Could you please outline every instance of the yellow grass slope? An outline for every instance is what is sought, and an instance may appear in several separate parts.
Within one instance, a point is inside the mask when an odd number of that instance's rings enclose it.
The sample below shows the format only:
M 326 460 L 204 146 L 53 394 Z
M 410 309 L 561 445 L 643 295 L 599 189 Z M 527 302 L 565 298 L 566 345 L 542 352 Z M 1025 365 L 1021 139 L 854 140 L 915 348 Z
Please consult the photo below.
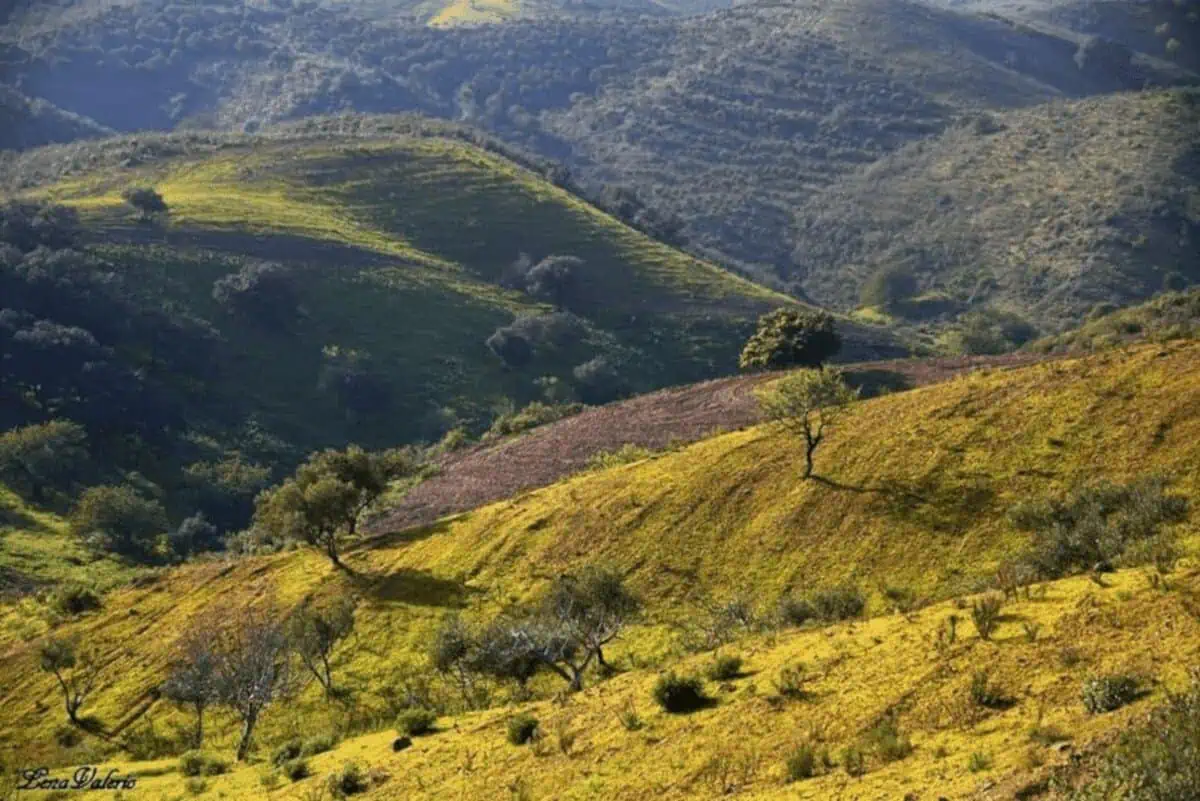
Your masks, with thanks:
M 601 560 L 623 569 L 648 601 L 651 619 L 612 654 L 624 664 L 670 666 L 682 651 L 667 622 L 685 617 L 701 593 L 721 598 L 743 593 L 765 604 L 782 592 L 854 579 L 872 592 L 871 612 L 886 612 L 879 585 L 906 586 L 928 596 L 960 595 L 983 586 L 999 559 L 1023 544 L 1003 515 L 1011 504 L 1104 477 L 1120 480 L 1158 471 L 1175 479 L 1175 489 L 1195 499 L 1200 447 L 1200 343 L 1181 342 L 991 373 L 861 403 L 817 455 L 818 481 L 801 482 L 794 443 L 761 427 L 725 435 L 642 462 L 583 476 L 416 531 L 396 533 L 348 555 L 357 577 L 347 579 L 312 552 L 292 552 L 234 563 L 201 565 L 166 572 L 155 583 L 110 594 L 104 611 L 60 628 L 97 646 L 108 661 L 103 685 L 86 710 L 116 729 L 163 676 L 171 643 L 191 617 L 225 603 L 295 602 L 307 595 L 357 594 L 357 645 L 347 651 L 337 670 L 357 691 L 362 709 L 386 721 L 383 693 L 397 665 L 422 662 L 420 650 L 436 620 L 450 608 L 477 614 L 534 595 L 551 577 L 587 562 Z M 1023 670 L 1052 660 L 1051 645 L 1018 646 L 1020 616 L 1036 615 L 1066 643 L 1094 650 L 1098 666 L 1125 660 L 1182 664 L 1188 649 L 1165 646 L 1171 637 L 1184 638 L 1183 595 L 1137 595 L 1137 602 L 1095 615 L 1127 621 L 1102 636 L 1071 634 L 1076 607 L 1089 585 L 1069 582 L 1048 591 L 1060 604 L 1032 603 L 1007 623 L 995 661 L 1018 682 L 1073 698 L 1078 686 Z M 911 724 L 932 737 L 939 714 L 923 683 L 934 667 L 926 638 L 939 618 L 924 613 L 920 627 L 892 617 L 856 626 L 852 650 L 880 648 L 878 659 L 854 660 L 863 676 L 830 672 L 824 701 L 838 744 L 893 703 L 911 701 Z M 562 765 L 577 774 L 576 795 L 545 794 L 537 797 L 587 797 L 589 782 L 599 782 L 598 797 L 643 797 L 649 792 L 681 792 L 718 738 L 729 744 L 759 736 L 756 729 L 739 736 L 742 716 L 723 705 L 696 718 L 658 723 L 657 744 L 629 735 L 645 751 L 638 771 L 599 769 L 600 757 L 623 759 L 625 741 L 598 740 L 586 760 Z M 53 729 L 62 721 L 53 680 L 36 671 L 35 643 L 9 639 L 0 650 L 0 726 L 6 758 L 84 761 L 53 744 Z M 343 715 L 313 692 L 263 722 L 263 749 L 292 731 L 312 732 L 335 726 Z M 749 666 L 762 694 L 783 662 L 801 658 L 825 671 L 840 634 L 803 634 Z M 645 701 L 652 673 L 636 671 L 602 687 L 580 712 L 613 721 L 603 736 L 613 738 L 618 687 Z M 781 716 L 761 749 L 772 758 L 802 732 Z M 842 722 L 837 681 L 867 687 L 861 710 Z M 495 715 L 462 721 L 463 730 L 482 725 L 477 766 L 500 734 Z M 137 723 L 164 731 L 187 719 L 159 703 Z M 1181 620 L 1150 638 L 1134 633 L 1132 620 Z M 211 722 L 213 748 L 231 747 L 233 727 L 220 720 Z M 933 685 L 948 695 L 961 679 L 946 674 Z M 426 781 L 457 767 L 432 759 Z M 1138 573 L 1120 579 L 1129 591 L 1145 583 Z M 1105 605 L 1117 598 L 1115 589 L 1097 595 Z M 464 798 L 495 797 L 473 788 Z M 1195 522 L 1183 525 L 1194 546 Z M 625 780 L 626 796 L 609 793 Z

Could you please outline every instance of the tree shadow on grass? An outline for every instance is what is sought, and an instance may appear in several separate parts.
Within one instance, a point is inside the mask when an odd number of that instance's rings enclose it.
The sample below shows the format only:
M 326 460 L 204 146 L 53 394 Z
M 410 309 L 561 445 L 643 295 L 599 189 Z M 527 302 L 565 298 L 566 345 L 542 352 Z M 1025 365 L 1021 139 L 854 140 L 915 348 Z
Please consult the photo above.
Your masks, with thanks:
M 922 528 L 943 533 L 961 533 L 989 507 L 995 495 L 995 490 L 979 482 L 944 484 L 932 476 L 916 481 L 888 478 L 882 479 L 874 486 L 852 485 L 814 474 L 812 480 L 836 490 L 875 495 L 874 505 L 879 511 L 895 520 L 903 521 Z
M 365 595 L 380 603 L 419 606 L 452 607 L 463 607 L 471 594 L 478 592 L 457 581 L 438 577 L 429 572 L 410 568 L 402 568 L 386 573 L 352 573 L 351 577 Z

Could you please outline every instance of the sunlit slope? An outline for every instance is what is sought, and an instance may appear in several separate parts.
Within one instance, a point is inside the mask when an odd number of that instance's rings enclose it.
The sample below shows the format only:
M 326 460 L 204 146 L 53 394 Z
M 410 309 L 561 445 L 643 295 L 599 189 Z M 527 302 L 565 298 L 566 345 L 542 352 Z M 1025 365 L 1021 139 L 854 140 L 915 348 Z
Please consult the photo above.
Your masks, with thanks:
M 239 395 L 244 387 L 287 433 L 285 438 L 307 447 L 359 437 L 373 443 L 423 435 L 420 420 L 436 409 L 451 408 L 464 418 L 478 418 L 505 398 L 521 403 L 538 396 L 537 377 L 548 375 L 570 379 L 573 367 L 601 355 L 615 363 L 634 392 L 735 371 L 737 354 L 759 313 L 788 299 L 635 231 L 512 161 L 463 141 L 433 136 L 321 137 L 178 137 L 103 142 L 91 149 L 36 152 L 17 162 L 12 173 L 33 177 L 25 194 L 78 206 L 99 250 L 129 271 L 151 307 L 167 300 L 212 323 L 224 337 L 222 392 Z M 500 284 L 507 270 L 522 256 L 536 262 L 554 254 L 582 259 L 569 309 L 581 319 L 584 331 L 572 342 L 543 350 L 529 364 L 509 370 L 485 347 L 485 339 L 519 315 L 551 313 L 549 304 Z M 279 261 L 295 268 L 304 316 L 283 338 L 233 319 L 211 299 L 212 283 L 248 258 Z M 395 412 L 385 421 L 360 421 L 352 432 L 317 386 L 323 348 L 330 346 L 367 352 L 397 390 Z M 167 225 L 138 223 L 120 193 L 135 185 L 154 185 L 171 209 Z M 859 332 L 858 344 L 878 336 Z
M 852 578 L 871 594 L 870 610 L 884 611 L 881 586 L 909 587 L 921 595 L 947 597 L 987 587 L 998 559 L 1023 547 L 1023 538 L 1004 518 L 1011 504 L 1102 478 L 1121 480 L 1157 471 L 1175 480 L 1174 490 L 1195 499 L 1200 448 L 1200 343 L 1181 343 L 972 376 L 862 403 L 817 454 L 817 480 L 802 482 L 794 442 L 760 428 L 727 434 L 644 462 L 582 476 L 418 530 L 400 532 L 347 555 L 355 577 L 334 570 L 317 554 L 306 551 L 169 570 L 155 584 L 112 592 L 103 611 L 62 627 L 60 634 L 86 636 L 111 660 L 103 688 L 88 709 L 111 727 L 123 721 L 163 676 L 171 643 L 192 617 L 223 604 L 277 599 L 283 605 L 352 593 L 358 599 L 357 642 L 337 668 L 357 688 L 360 716 L 385 715 L 383 695 L 403 664 L 422 663 L 430 629 L 447 609 L 480 613 L 531 597 L 554 575 L 597 559 L 621 568 L 650 605 L 649 625 L 613 652 L 618 660 L 632 655 L 660 665 L 678 651 L 678 640 L 666 623 L 695 613 L 694 601 L 740 595 L 769 604 L 787 587 L 802 591 Z M 30 759 L 73 759 L 53 744 L 55 684 L 35 668 L 35 643 L 10 640 L 0 651 L 0 728 L 8 751 L 28 748 Z M 319 703 L 315 691 L 293 709 L 313 731 L 333 725 L 339 713 Z M 265 743 L 291 726 L 279 716 L 263 721 Z M 153 718 L 159 728 L 183 717 L 157 703 Z M 229 744 L 233 729 L 214 722 L 215 743 Z M 1195 546 L 1195 517 L 1181 532 Z
M 202 797 L 303 799 L 350 760 L 377 777 L 363 798 L 396 800 L 434 796 L 477 800 L 504 798 L 509 786 L 525 787 L 531 799 L 716 799 L 730 796 L 759 799 L 898 798 L 913 793 L 960 800 L 986 790 L 1013 792 L 1042 783 L 1052 769 L 1135 724 L 1169 692 L 1186 686 L 1186 671 L 1200 656 L 1200 620 L 1189 609 L 1200 586 L 1194 567 L 1188 576 L 1177 575 L 1169 592 L 1150 588 L 1141 572 L 1127 570 L 1109 578 L 1104 590 L 1082 577 L 1047 584 L 1043 596 L 1006 606 L 1004 621 L 990 643 L 980 640 L 967 622 L 960 625 L 958 642 L 942 650 L 934 645 L 948 617 L 965 615 L 953 602 L 940 604 L 906 616 L 895 614 L 827 629 L 744 639 L 722 650 L 744 657 L 743 675 L 731 681 L 706 683 L 715 705 L 688 716 L 667 716 L 650 701 L 655 669 L 633 669 L 561 702 L 546 701 L 519 706 L 539 719 L 547 738 L 543 749 L 511 746 L 504 737 L 512 707 L 439 720 L 435 734 L 415 739 L 410 750 L 392 753 L 393 729 L 356 737 L 308 761 L 313 776 L 268 792 L 261 784 L 267 765 L 245 767 L 205 780 Z M 1106 673 L 1139 673 L 1148 692 L 1127 708 L 1103 715 L 1087 715 L 1078 697 L 1085 676 Z M 171 799 L 185 793 L 176 759 L 145 763 L 104 763 L 140 775 L 138 791 Z M 889 715 L 913 745 L 910 755 L 887 762 L 862 744 L 871 729 Z M 788 784 L 785 760 L 804 743 L 829 751 L 834 766 L 816 777 Z M 1012 699 L 1009 709 L 989 710 L 972 703 L 969 688 L 974 673 L 987 669 L 992 685 Z M 775 687 L 782 670 L 800 665 L 813 677 L 805 700 L 781 700 Z M 864 747 L 866 774 L 851 778 L 841 764 L 845 746 Z M 307 734 L 319 729 L 306 709 L 283 711 L 287 728 Z M 703 673 L 712 655 L 686 657 L 671 666 L 685 673 Z M 642 718 L 641 729 L 627 731 L 618 714 L 631 708 Z M 573 736 L 565 753 L 562 733 Z M 981 757 L 983 769 L 968 766 Z M 1023 631 L 1037 628 L 1033 641 Z

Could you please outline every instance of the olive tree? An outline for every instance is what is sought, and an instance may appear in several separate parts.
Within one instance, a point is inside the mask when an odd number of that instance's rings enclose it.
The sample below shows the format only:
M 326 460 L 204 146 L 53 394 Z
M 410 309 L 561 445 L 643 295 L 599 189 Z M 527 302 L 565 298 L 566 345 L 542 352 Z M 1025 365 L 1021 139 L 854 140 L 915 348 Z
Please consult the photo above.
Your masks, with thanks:
M 744 369 L 777 369 L 793 366 L 818 367 L 841 350 L 842 339 L 836 330 L 833 317 L 825 312 L 805 312 L 798 309 L 784 307 L 760 317 L 755 334 L 748 340 L 740 356 L 739 364 Z
M 353 444 L 343 450 L 327 450 L 311 455 L 295 474 L 280 485 L 259 495 L 256 501 L 254 525 L 276 537 L 298 540 L 323 551 L 335 567 L 343 567 L 340 557 L 342 543 L 356 538 L 359 525 L 365 513 L 388 489 L 391 481 L 404 480 L 411 485 L 426 476 L 427 468 L 419 452 L 407 448 L 372 454 Z
M 342 598 L 326 609 L 317 609 L 306 603 L 294 612 L 289 621 L 288 634 L 295 652 L 306 669 L 313 675 L 329 697 L 334 693 L 332 657 L 337 647 L 353 633 L 355 604 L 351 598 Z
M 814 454 L 830 429 L 834 427 L 852 402 L 858 398 L 858 392 L 846 385 L 842 372 L 835 368 L 823 367 L 798 371 L 756 392 L 761 414 L 764 420 L 804 439 L 805 447 L 805 466 L 803 478 L 807 479 L 812 476 Z
M 218 653 L 209 627 L 193 625 L 181 636 L 176 645 L 176 656 L 171 665 L 168 677 L 161 687 L 162 695 L 173 703 L 183 707 L 188 707 L 195 713 L 195 726 L 193 736 L 193 747 L 201 749 L 203 742 L 205 710 L 220 700 Z
M 122 192 L 122 198 L 131 206 L 138 211 L 142 220 L 149 220 L 159 214 L 164 214 L 168 211 L 168 207 L 161 194 L 151 187 L 131 187 Z
M 76 725 L 82 725 L 78 713 L 95 687 L 100 677 L 101 667 L 95 651 L 83 650 L 76 639 L 51 638 L 39 647 L 40 669 L 55 676 L 63 696 L 65 708 L 69 721 Z
M 29 425 L 7 431 L 0 435 L 0 475 L 14 488 L 26 495 L 34 503 L 44 503 L 50 490 L 67 490 L 79 479 L 87 465 L 86 434 L 83 428 L 74 422 L 62 420 L 53 420 L 45 423 Z

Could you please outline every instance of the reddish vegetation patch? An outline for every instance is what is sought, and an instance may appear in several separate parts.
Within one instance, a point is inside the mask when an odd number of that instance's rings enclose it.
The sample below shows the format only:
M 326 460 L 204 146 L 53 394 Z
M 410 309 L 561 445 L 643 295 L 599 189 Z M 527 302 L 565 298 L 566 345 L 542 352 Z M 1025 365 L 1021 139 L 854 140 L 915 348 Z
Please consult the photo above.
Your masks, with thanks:
M 431 523 L 442 516 L 466 511 L 538 487 L 546 486 L 585 467 L 592 455 L 630 444 L 658 450 L 671 444 L 692 442 L 718 432 L 737 429 L 757 422 L 757 408 L 752 388 L 772 377 L 771 373 L 720 379 L 656 392 L 597 408 L 539 428 L 502 443 L 477 447 L 443 457 L 439 474 L 414 490 L 402 503 L 369 525 L 372 532 L 383 533 Z M 936 383 L 975 369 L 1019 366 L 1052 358 L 1038 354 L 1013 354 L 1002 356 L 864 362 L 845 367 L 848 381 L 863 388 L 863 395 L 877 394 L 883 386 L 896 390 Z

